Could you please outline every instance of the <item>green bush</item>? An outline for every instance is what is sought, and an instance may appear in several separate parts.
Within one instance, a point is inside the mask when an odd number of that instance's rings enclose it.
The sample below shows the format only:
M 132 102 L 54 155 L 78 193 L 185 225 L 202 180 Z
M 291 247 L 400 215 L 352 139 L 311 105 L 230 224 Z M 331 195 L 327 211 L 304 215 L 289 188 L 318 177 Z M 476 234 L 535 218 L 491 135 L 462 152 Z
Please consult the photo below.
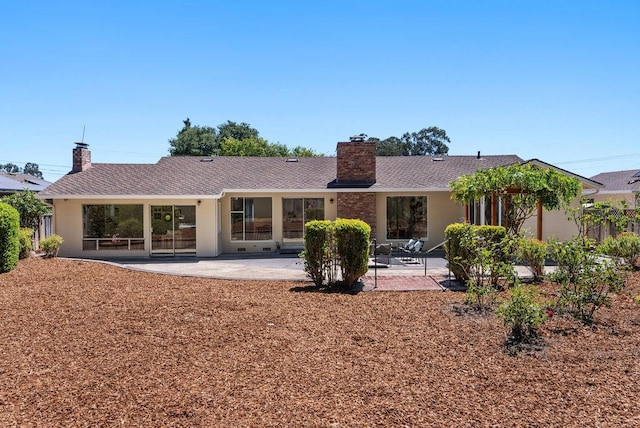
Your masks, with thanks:
M 5 203 L 0 203 L 0 273 L 8 272 L 14 269 L 17 265 L 19 259 L 20 247 L 20 223 L 19 214 L 17 210 L 11 206 Z
M 517 342 L 526 342 L 537 335 L 537 327 L 543 323 L 548 317 L 546 310 L 546 303 L 540 302 L 538 290 L 534 286 L 526 287 L 522 284 L 518 284 L 509 290 L 509 299 L 503 302 L 496 310 L 496 315 L 503 320 L 506 327 L 510 328 L 510 336 Z
M 368 269 L 370 236 L 371 228 L 368 224 L 360 220 L 348 219 L 336 219 L 334 226 L 337 253 L 341 269 L 342 279 L 345 286 L 351 286 L 362 276 L 366 273 Z
M 40 247 L 45 253 L 45 257 L 56 257 L 60 246 L 64 241 L 64 240 L 61 236 L 54 234 L 40 241 Z
M 490 280 L 491 284 L 497 285 L 498 279 L 508 273 L 512 265 L 510 259 L 511 242 L 507 237 L 507 233 L 505 228 L 501 226 L 492 226 L 485 225 L 481 226 L 473 226 L 479 239 L 479 244 L 484 248 L 489 250 L 489 260 L 488 264 Z
M 565 309 L 575 317 L 585 322 L 591 322 L 595 313 L 600 307 L 610 304 L 609 294 L 621 291 L 625 284 L 616 263 L 609 260 L 604 260 L 595 253 L 590 251 L 591 241 L 580 239 L 575 239 L 567 242 L 551 242 L 550 247 L 550 253 L 556 262 L 556 270 L 547 276 L 549 280 L 559 284 L 558 303 L 561 309 Z
M 445 254 L 449 267 L 457 280 L 462 281 L 467 281 L 469 278 L 469 273 L 468 252 L 461 244 L 462 239 L 463 237 L 471 234 L 472 225 L 465 223 L 454 223 L 449 225 L 445 229 L 445 236 L 449 241 L 445 246 Z
M 463 280 L 473 289 L 480 291 L 486 282 L 496 286 L 500 277 L 510 277 L 513 269 L 510 259 L 511 244 L 504 227 L 498 226 L 478 226 L 465 223 L 456 223 L 448 225 L 445 231 L 445 237 L 450 240 L 445 246 L 445 252 L 449 267 L 457 280 Z
M 519 238 L 517 245 L 516 256 L 517 260 L 526 264 L 531 271 L 536 281 L 540 279 L 543 275 L 545 262 L 548 252 L 547 244 L 544 242 L 534 238 Z
M 304 247 L 304 251 L 301 255 L 305 260 L 305 270 L 316 286 L 321 286 L 331 271 L 331 266 L 333 258 L 332 251 L 332 222 L 327 220 L 313 220 L 305 224 Z
M 623 232 L 616 237 L 608 236 L 598 248 L 600 252 L 615 258 L 623 260 L 626 265 L 631 269 L 637 270 L 640 269 L 640 236 L 631 232 Z
M 19 259 L 24 259 L 29 257 L 32 249 L 32 245 L 33 229 L 26 227 L 22 227 L 24 228 L 20 228 L 19 237 Z

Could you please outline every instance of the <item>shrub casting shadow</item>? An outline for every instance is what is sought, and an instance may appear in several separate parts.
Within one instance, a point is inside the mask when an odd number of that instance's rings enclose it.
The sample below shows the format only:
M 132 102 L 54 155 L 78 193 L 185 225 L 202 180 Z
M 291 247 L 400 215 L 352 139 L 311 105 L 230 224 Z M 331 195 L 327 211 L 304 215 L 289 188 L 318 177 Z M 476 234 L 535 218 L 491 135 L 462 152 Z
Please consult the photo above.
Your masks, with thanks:
M 335 284 L 318 286 L 313 284 L 312 285 L 300 286 L 294 287 L 289 290 L 292 292 L 318 293 L 335 294 L 341 294 L 356 295 L 362 291 L 363 291 L 363 285 L 360 280 L 351 286 L 347 286 L 340 282 L 335 283 Z

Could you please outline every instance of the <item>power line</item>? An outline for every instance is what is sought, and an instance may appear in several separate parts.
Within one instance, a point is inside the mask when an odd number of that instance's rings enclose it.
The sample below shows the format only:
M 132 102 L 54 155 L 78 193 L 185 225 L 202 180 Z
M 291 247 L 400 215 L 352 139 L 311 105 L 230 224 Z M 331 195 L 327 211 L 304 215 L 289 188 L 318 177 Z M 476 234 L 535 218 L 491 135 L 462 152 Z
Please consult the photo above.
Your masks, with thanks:
M 42 166 L 58 168 L 67 168 L 70 166 L 68 165 L 61 165 L 45 164 L 41 164 L 37 163 L 38 167 Z M 0 160 L 0 163 L 5 163 L 24 164 L 28 163 L 31 161 L 24 162 L 26 161 L 20 161 L 4 160 Z M 36 162 L 32 162 L 30 163 L 34 163 Z
M 631 157 L 640 156 L 640 152 L 635 154 L 617 155 L 613 156 L 596 158 L 568 161 L 561 162 L 557 162 L 555 163 L 559 165 L 568 164 L 582 163 L 589 162 L 594 162 L 610 160 L 623 158 L 627 158 Z

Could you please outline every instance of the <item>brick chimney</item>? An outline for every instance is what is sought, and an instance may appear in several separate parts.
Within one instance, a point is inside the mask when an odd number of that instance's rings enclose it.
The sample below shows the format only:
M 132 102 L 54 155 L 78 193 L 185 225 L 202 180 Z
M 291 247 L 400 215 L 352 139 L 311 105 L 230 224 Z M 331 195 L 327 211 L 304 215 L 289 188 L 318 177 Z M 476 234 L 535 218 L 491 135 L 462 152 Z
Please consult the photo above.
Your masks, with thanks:
M 350 142 L 337 142 L 337 176 L 333 187 L 344 190 L 337 193 L 337 216 L 341 218 L 359 219 L 371 225 L 371 236 L 376 236 L 376 193 L 366 190 L 376 182 L 376 144 L 372 141 L 365 141 L 363 136 L 350 137 Z
M 351 184 L 358 185 L 374 184 L 376 181 L 376 145 L 374 141 L 366 141 L 360 136 L 351 137 L 349 142 L 337 142 L 337 178 L 336 183 L 339 185 L 347 185 Z
M 90 168 L 91 164 L 91 153 L 88 148 L 88 144 L 81 142 L 75 142 L 76 146 L 73 150 L 73 163 L 71 173 L 75 173 L 84 171 Z

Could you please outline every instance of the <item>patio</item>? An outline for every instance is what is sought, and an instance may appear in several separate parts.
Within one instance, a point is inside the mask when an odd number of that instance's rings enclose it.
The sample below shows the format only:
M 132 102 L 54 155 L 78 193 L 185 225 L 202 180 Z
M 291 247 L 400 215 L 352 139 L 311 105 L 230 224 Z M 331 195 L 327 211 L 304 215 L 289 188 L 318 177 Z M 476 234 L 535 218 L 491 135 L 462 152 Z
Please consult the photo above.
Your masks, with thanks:
M 304 269 L 304 260 L 294 254 L 224 254 L 214 258 L 178 257 L 156 257 L 148 259 L 106 260 L 97 262 L 108 263 L 134 270 L 180 276 L 241 280 L 310 281 Z M 386 291 L 451 290 L 456 291 L 465 289 L 463 285 L 451 278 L 443 252 L 435 252 L 428 254 L 417 254 L 412 257 L 401 255 L 378 257 L 378 264 L 371 258 L 368 272 L 362 277 L 360 291 Z M 521 277 L 531 276 L 529 270 L 523 266 L 515 266 Z

